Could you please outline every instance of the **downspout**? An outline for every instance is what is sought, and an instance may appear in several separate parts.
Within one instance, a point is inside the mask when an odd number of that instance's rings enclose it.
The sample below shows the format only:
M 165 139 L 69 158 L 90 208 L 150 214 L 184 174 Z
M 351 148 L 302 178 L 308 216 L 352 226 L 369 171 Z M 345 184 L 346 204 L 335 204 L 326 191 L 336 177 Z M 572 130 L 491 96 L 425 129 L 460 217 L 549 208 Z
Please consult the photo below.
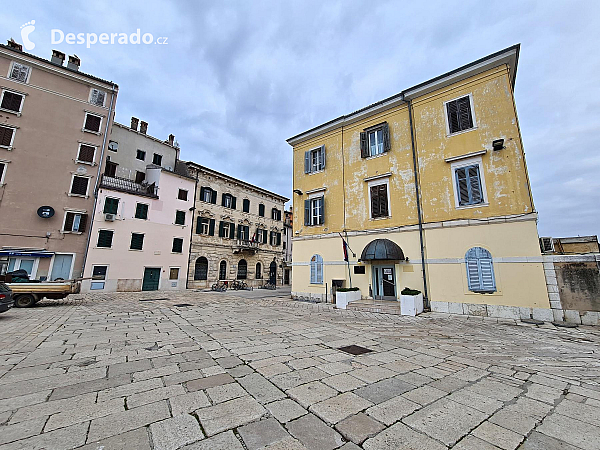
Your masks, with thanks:
M 89 226 L 82 267 L 81 277 L 83 277 L 88 255 L 94 219 L 97 205 L 98 189 L 105 150 L 109 126 L 114 109 L 115 89 L 115 84 L 112 82 L 111 99 L 105 129 L 101 151 L 99 159 L 98 170 L 93 192 L 94 200 L 92 211 L 89 222 Z
M 413 165 L 416 197 L 418 217 L 419 235 L 420 241 L 421 261 L 423 277 L 424 295 L 424 306 L 426 309 L 430 309 L 427 280 L 424 245 L 424 235 L 423 226 L 421 205 L 419 184 L 418 171 L 416 147 L 413 127 L 412 110 L 412 100 L 406 100 L 403 93 L 402 100 L 408 104 L 409 122 L 410 128 L 412 153 L 413 157 Z
M 188 257 L 188 271 L 186 275 L 186 289 L 189 289 L 189 278 L 191 259 L 192 241 L 193 237 L 194 221 L 194 215 L 196 207 L 195 208 L 196 202 L 197 189 L 198 179 L 198 170 L 196 170 L 196 174 L 194 194 L 194 200 L 193 204 L 191 217 L 190 236 L 189 248 Z

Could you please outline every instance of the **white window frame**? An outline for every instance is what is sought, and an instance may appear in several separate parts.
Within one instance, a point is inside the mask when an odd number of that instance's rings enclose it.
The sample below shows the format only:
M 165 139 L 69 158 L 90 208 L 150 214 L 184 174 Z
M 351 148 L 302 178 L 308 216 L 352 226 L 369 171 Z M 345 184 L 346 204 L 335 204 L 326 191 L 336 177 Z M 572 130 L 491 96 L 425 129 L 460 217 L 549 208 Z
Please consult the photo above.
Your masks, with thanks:
M 88 101 L 91 105 L 99 107 L 105 107 L 106 100 L 107 96 L 107 92 L 103 90 L 91 87 Z M 91 102 L 93 97 L 94 91 L 101 92 L 104 94 L 102 105 L 99 105 Z
M 223 222 L 223 235 L 222 237 L 226 239 L 229 239 L 230 227 L 230 223 L 228 222 Z
M 321 215 L 321 211 L 322 205 L 320 205 L 321 196 L 318 197 L 309 199 L 310 201 L 310 221 L 311 225 L 317 225 L 319 221 L 319 219 Z
M 467 93 L 469 94 L 464 94 L 449 100 L 443 102 L 443 114 L 445 119 L 446 129 L 446 136 L 448 137 L 457 135 L 469 132 L 478 129 L 477 121 L 474 108 L 473 93 Z M 452 133 L 450 131 L 448 116 L 447 107 L 447 103 L 455 101 L 468 95 L 469 99 L 472 119 L 473 121 L 473 127 L 468 129 Z
M 51 279 L 52 271 L 54 266 L 55 260 L 55 256 L 59 255 L 72 255 L 71 262 L 71 266 L 70 266 L 68 279 L 72 279 L 71 278 L 73 274 L 73 270 L 76 256 L 76 253 L 69 253 L 71 252 L 64 253 L 58 252 L 54 254 L 54 257 L 51 258 L 51 260 L 48 271 L 48 279 Z
M 105 209 L 107 199 L 117 200 L 117 210 L 114 214 L 118 217 L 119 213 L 120 208 L 122 211 L 122 202 L 120 197 L 115 197 L 110 195 L 106 195 L 103 200 L 102 205 L 102 214 L 110 214 L 108 213 L 104 213 L 104 207 Z
M 313 207 L 314 202 L 322 197 L 324 202 L 324 198 L 326 190 L 325 188 L 321 188 L 307 192 L 309 195 L 308 199 L 310 202 L 310 226 L 318 225 L 318 215 L 315 223 L 314 216 L 314 205 Z M 324 221 L 325 223 L 325 216 Z
M 22 114 L 22 111 L 27 94 L 25 93 L 10 89 L 4 88 L 3 88 L 1 93 L 0 100 L 0 106 L 3 101 L 5 93 L 7 92 L 22 96 L 22 100 L 20 106 L 19 111 L 15 111 L 3 108 L 0 107 L 0 111 L 6 112 L 8 113 L 17 115 L 19 118 Z
M 145 239 L 146 233 L 138 232 L 131 232 L 131 234 L 129 246 L 128 250 L 131 251 L 143 252 L 144 250 Z M 142 247 L 141 249 L 137 249 L 131 248 L 131 244 L 133 236 L 133 234 L 141 235 L 143 236 L 142 241 Z
M 67 231 L 65 230 L 65 226 L 67 214 L 71 213 L 72 214 L 81 216 L 87 214 L 87 211 L 66 209 L 64 214 L 62 223 L 61 228 L 61 233 L 66 234 L 77 234 L 79 235 L 83 233 L 80 231 Z M 91 226 L 90 222 L 87 226 Z M 74 218 L 74 222 L 75 224 L 75 220 Z
M 102 127 L 104 118 L 105 117 L 99 114 L 86 111 L 85 112 L 84 119 L 82 127 L 82 131 L 85 132 L 100 135 L 102 134 Z M 86 129 L 85 126 L 87 119 L 88 115 L 99 117 L 100 119 L 99 131 L 95 131 Z
M 5 128 L 9 128 L 13 129 L 13 131 L 10 144 L 9 145 L 9 146 L 0 145 L 0 148 L 3 148 L 9 150 L 7 151 L 11 151 L 13 149 L 14 141 L 17 129 L 18 129 L 18 127 L 12 126 L 5 124 L 0 124 L 0 126 L 1 126 Z
M 0 175 L 0 186 L 4 186 L 5 184 L 5 180 L 6 174 L 8 170 L 8 164 L 11 162 L 7 160 L 1 160 L 0 158 L 0 165 L 1 163 L 4 167 L 4 169 Z
M 189 197 L 189 191 L 185 189 L 178 188 L 178 192 L 177 199 L 181 201 L 189 201 L 187 200 Z M 179 196 L 179 191 L 183 191 L 186 192 L 186 200 L 180 199 Z
M 26 256 L 14 256 L 9 258 L 9 261 L 14 258 L 15 262 L 14 266 L 12 270 L 14 271 L 20 269 L 20 265 L 22 260 L 24 259 L 29 260 L 29 259 L 33 259 L 33 261 L 32 270 L 30 275 L 30 279 L 36 279 L 37 273 L 37 271 L 39 267 L 40 257 Z
M 385 153 L 384 145 L 383 132 L 383 128 L 377 128 L 372 130 L 367 131 L 367 143 L 369 150 L 369 156 L 372 157 L 378 156 Z M 374 134 L 376 142 L 375 143 L 376 153 L 372 154 L 371 135 Z M 379 144 L 377 141 L 377 137 L 380 132 L 381 136 L 381 141 Z
M 309 150 L 310 154 L 310 172 L 306 175 L 310 175 L 312 174 L 321 172 L 325 170 L 325 168 L 320 166 L 320 163 L 322 159 L 321 156 L 324 150 L 324 146 L 320 146 Z M 316 157 L 316 162 L 314 161 Z
M 32 70 L 31 71 L 31 66 L 18 62 L 14 61 L 12 61 L 9 67 L 9 70 L 7 76 L 8 79 L 14 82 L 26 84 L 28 84 Z M 25 67 L 28 69 L 27 76 L 25 81 L 18 80 L 11 77 L 14 67 L 15 64 L 19 64 L 20 66 Z
M 157 165 L 162 167 L 162 164 L 164 155 L 157 153 L 155 153 L 154 151 L 153 156 L 152 164 Z M 160 156 L 160 163 L 158 164 L 154 162 L 156 156 Z
M 76 163 L 89 165 L 94 166 L 96 165 L 95 157 L 97 153 L 98 146 L 97 145 L 85 142 L 79 142 L 77 153 L 75 160 Z M 93 157 L 92 162 L 89 162 L 81 160 L 79 158 L 81 147 L 83 145 L 95 148 L 94 149 L 94 153 Z
M 93 276 L 94 268 L 97 267 L 106 267 L 106 271 L 103 280 L 97 280 L 91 279 L 90 286 L 90 290 L 104 290 L 106 281 L 108 277 L 109 269 L 109 265 L 107 264 L 99 264 L 95 265 L 92 265 L 92 270 L 90 274 L 90 278 L 91 277 Z M 93 287 L 94 283 L 102 284 L 102 287 L 98 288 Z
M 209 233 L 210 223 L 210 219 L 208 218 L 202 217 L 202 219 L 207 219 L 207 221 L 202 221 L 201 226 L 201 235 L 206 235 L 206 237 Z M 206 226 L 206 230 L 205 228 Z
M 169 281 L 178 281 L 181 273 L 181 267 L 179 266 L 170 266 L 169 269 Z M 171 271 L 173 269 L 178 269 L 177 278 L 171 278 Z
M 137 202 L 136 200 L 136 205 L 134 210 L 133 217 L 136 220 L 148 221 L 149 219 L 150 208 L 150 204 L 142 202 Z M 145 219 L 136 217 L 137 206 L 138 204 L 142 204 L 147 206 L 148 207 L 147 210 L 146 218 Z
M 171 243 L 171 254 L 176 255 L 183 255 L 185 251 L 184 247 L 185 243 L 185 238 L 180 236 L 173 236 L 173 239 Z M 182 241 L 182 251 L 180 252 L 173 252 L 172 250 L 175 239 L 181 239 Z
M 314 254 L 309 262 L 309 268 L 310 284 L 318 284 L 322 285 L 324 277 L 324 260 L 320 254 Z M 312 259 L 316 257 L 315 264 L 315 277 L 313 280 L 312 273 L 312 267 L 313 263 Z M 321 276 L 319 280 L 319 261 L 320 263 L 321 271 Z M 320 257 L 320 261 L 319 260 Z
M 232 209 L 233 199 L 232 195 L 230 194 L 225 194 L 224 201 L 224 207 Z
M 387 219 L 392 217 L 391 203 L 389 183 L 389 179 L 392 174 L 387 174 L 367 181 L 368 198 L 369 220 L 378 220 Z M 387 191 L 388 214 L 387 216 L 374 218 L 372 216 L 371 190 L 371 187 L 375 186 L 384 185 L 385 183 Z
M 73 173 L 72 176 L 69 188 L 68 195 L 72 197 L 89 198 L 89 192 L 91 181 L 93 177 L 93 175 L 83 175 L 75 173 Z M 86 189 L 86 195 L 78 194 L 71 193 L 74 180 L 75 177 L 88 178 L 88 181 Z
M 205 188 L 203 192 L 205 198 L 202 198 L 201 200 L 207 203 L 211 203 L 212 197 L 212 192 L 214 191 L 207 189 L 209 188 Z M 208 200 L 207 198 L 208 196 Z
M 185 226 L 186 224 L 187 218 L 187 214 L 185 210 L 181 210 L 177 209 L 175 215 L 173 224 L 179 226 Z M 184 214 L 184 222 L 183 224 L 179 224 L 175 222 L 177 218 L 177 212 L 183 212 Z
M 147 152 L 144 150 L 140 149 L 136 149 L 136 155 L 136 159 L 140 161 L 145 161 L 146 159 Z M 138 154 L 137 152 L 142 152 L 144 157 L 143 159 L 138 158 Z
M 457 161 L 451 164 L 451 180 L 453 188 L 455 204 L 455 209 L 459 210 L 462 209 L 468 209 L 489 206 L 485 181 L 482 158 L 480 157 L 471 157 L 473 158 L 468 158 Z M 479 165 L 479 173 L 482 192 L 483 202 L 477 204 L 460 206 L 459 199 L 458 187 L 456 181 L 456 169 L 473 165 Z

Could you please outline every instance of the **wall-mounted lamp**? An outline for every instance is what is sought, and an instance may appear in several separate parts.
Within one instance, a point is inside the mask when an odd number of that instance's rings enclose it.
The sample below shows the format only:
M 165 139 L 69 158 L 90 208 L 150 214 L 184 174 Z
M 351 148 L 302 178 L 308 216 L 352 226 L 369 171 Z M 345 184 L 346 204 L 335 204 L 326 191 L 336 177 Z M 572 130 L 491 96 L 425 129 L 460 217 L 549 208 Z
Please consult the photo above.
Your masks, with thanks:
M 303 195 L 303 192 L 299 189 L 294 189 L 293 192 L 299 195 Z
M 504 149 L 504 139 L 497 139 L 492 142 L 492 146 L 494 151 L 496 151 Z

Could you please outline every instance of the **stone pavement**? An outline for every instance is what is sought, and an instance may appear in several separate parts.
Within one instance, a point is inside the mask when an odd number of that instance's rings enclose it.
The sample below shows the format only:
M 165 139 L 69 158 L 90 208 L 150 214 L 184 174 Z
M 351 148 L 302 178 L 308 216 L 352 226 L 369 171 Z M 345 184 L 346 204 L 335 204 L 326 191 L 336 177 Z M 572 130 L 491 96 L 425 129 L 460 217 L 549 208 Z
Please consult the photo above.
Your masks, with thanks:
M 318 449 L 516 449 L 538 450 L 600 449 L 600 332 L 599 328 L 558 329 L 551 325 L 538 327 L 507 320 L 428 314 L 414 318 L 337 310 L 330 306 L 289 301 L 285 292 L 267 298 L 189 291 L 180 293 L 158 292 L 80 295 L 61 301 L 45 301 L 30 309 L 14 309 L 0 316 L 0 450 L 9 449 L 228 449 Z M 355 344 L 373 350 L 355 357 L 337 348 Z

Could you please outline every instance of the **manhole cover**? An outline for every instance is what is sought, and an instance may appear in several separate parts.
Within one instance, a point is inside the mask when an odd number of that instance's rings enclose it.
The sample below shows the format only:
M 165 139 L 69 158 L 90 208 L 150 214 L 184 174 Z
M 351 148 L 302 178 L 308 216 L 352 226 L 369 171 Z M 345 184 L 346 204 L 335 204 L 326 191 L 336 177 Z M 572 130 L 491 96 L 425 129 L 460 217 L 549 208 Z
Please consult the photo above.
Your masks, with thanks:
M 183 303 L 179 304 L 175 304 L 172 306 L 179 307 L 185 307 L 194 306 L 191 304 L 186 303 Z
M 558 327 L 571 328 L 577 328 L 578 326 L 578 325 L 574 323 L 560 322 L 552 322 L 552 324 Z
M 351 346 L 347 346 L 338 348 L 338 350 L 354 355 L 359 355 L 367 353 L 374 351 L 357 345 L 349 345 Z
M 545 322 L 540 320 L 534 319 L 530 319 L 524 318 L 526 319 L 521 319 L 521 322 L 529 324 L 539 325 L 543 325 L 544 323 Z
M 152 301 L 161 301 L 170 300 L 167 298 L 158 298 L 154 299 L 142 299 L 138 300 L 141 302 Z

